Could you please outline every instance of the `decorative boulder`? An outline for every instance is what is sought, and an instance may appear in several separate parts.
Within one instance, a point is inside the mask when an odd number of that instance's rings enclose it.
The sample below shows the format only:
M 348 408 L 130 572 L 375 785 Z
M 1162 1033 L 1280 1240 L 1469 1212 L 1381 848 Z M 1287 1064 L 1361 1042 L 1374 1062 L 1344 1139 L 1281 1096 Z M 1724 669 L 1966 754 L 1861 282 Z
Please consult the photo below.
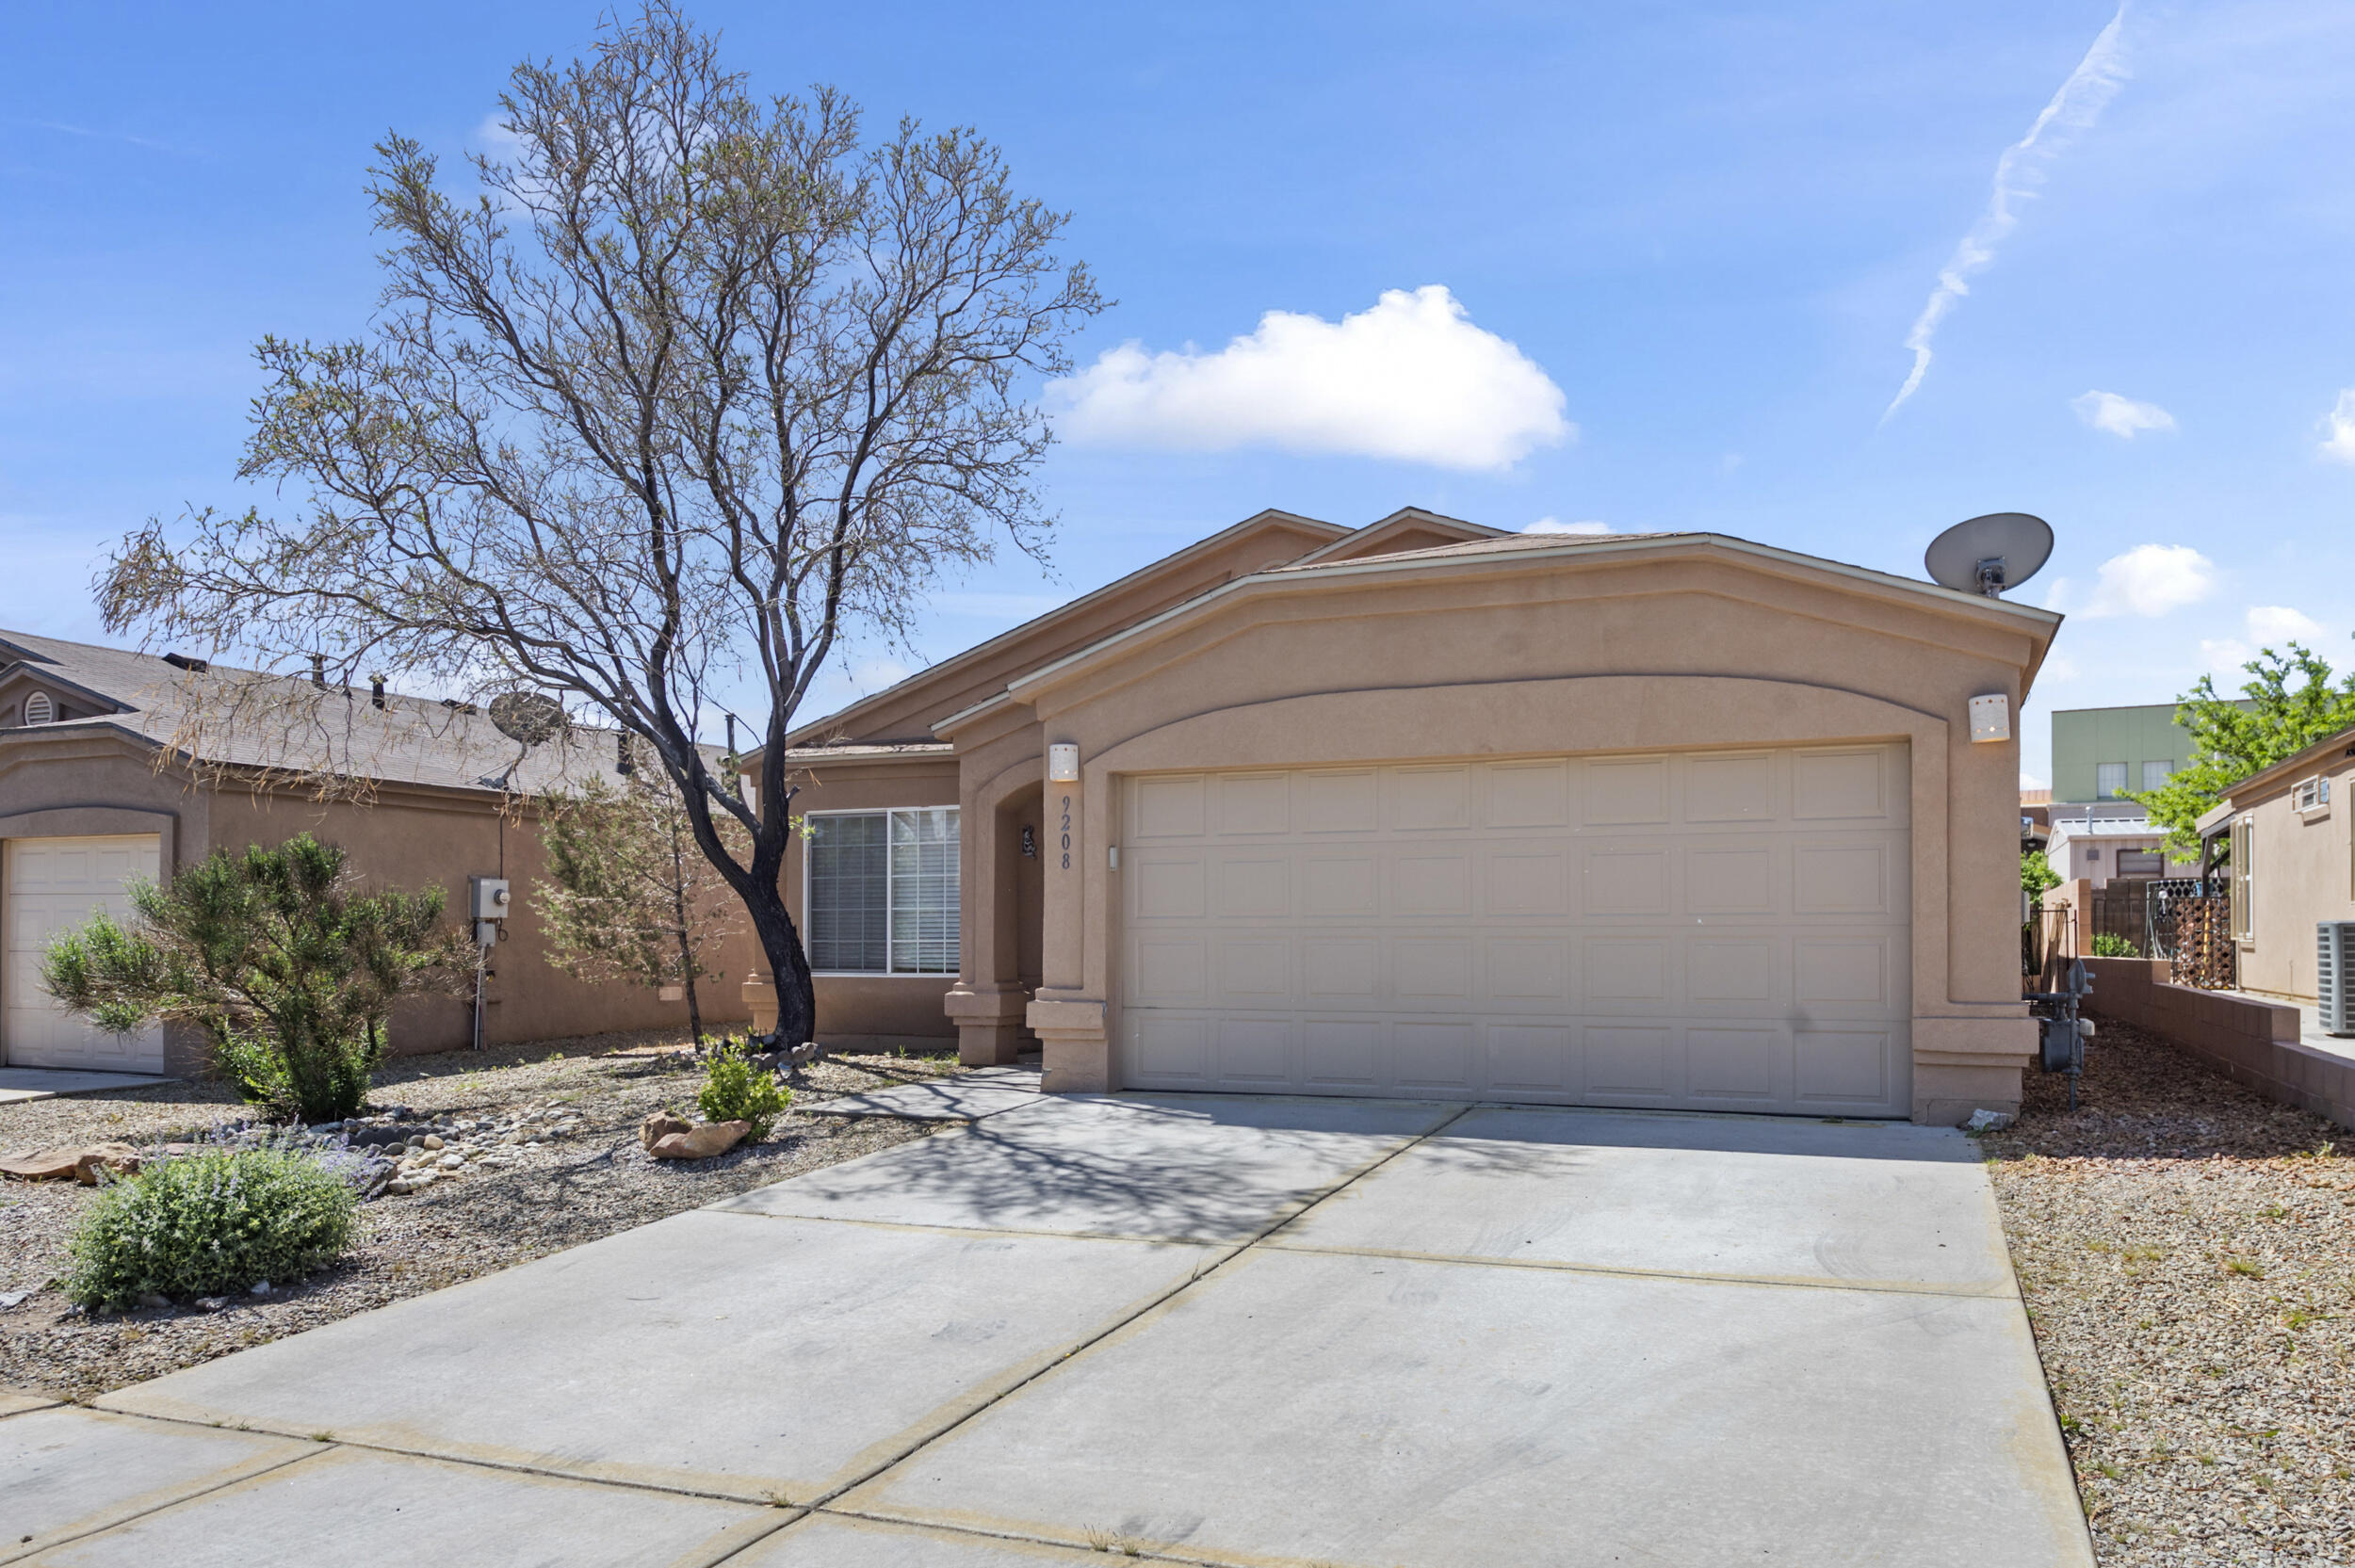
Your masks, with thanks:
M 666 1134 L 656 1140 L 650 1147 L 650 1152 L 656 1159 L 691 1160 L 708 1158 L 725 1153 L 750 1133 L 750 1123 L 739 1120 L 706 1124 Z
M 136 1175 L 141 1168 L 140 1156 L 132 1146 L 119 1141 L 109 1141 L 87 1147 L 81 1151 L 74 1167 L 74 1178 L 83 1185 L 96 1186 L 101 1181 L 101 1169 L 117 1175 Z
M 83 1151 L 73 1148 L 41 1150 L 0 1159 L 0 1173 L 24 1180 L 68 1179 L 74 1178 Z
M 126 1143 L 110 1141 L 89 1146 L 45 1149 L 0 1160 L 0 1173 L 24 1180 L 73 1179 L 84 1185 L 98 1185 L 101 1168 L 121 1175 L 136 1174 L 141 1167 L 138 1152 Z
M 657 1112 L 647 1116 L 642 1125 L 642 1145 L 651 1153 L 664 1137 L 692 1132 L 694 1124 L 685 1119 L 668 1112 Z

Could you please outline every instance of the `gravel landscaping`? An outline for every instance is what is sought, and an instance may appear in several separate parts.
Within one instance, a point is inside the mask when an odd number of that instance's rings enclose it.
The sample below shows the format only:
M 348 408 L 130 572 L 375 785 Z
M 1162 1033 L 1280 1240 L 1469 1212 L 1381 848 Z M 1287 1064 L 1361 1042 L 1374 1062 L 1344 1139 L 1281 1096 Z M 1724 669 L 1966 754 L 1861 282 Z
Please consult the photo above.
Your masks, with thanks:
M 377 1074 L 371 1107 L 401 1107 L 400 1124 L 437 1124 L 450 1145 L 495 1149 L 411 1196 L 384 1192 L 363 1206 L 357 1243 L 343 1263 L 265 1297 L 241 1296 L 210 1312 L 188 1303 L 103 1318 L 74 1310 L 51 1283 L 66 1262 L 65 1244 L 96 1190 L 68 1182 L 0 1183 L 0 1386 L 83 1398 L 591 1240 L 733 1194 L 927 1135 L 934 1125 L 885 1118 L 807 1115 L 805 1107 L 830 1098 L 958 1071 L 953 1057 L 836 1057 L 794 1071 L 795 1106 L 762 1140 L 703 1162 L 653 1161 L 639 1145 L 639 1125 L 653 1110 L 692 1111 L 703 1071 L 679 1036 L 640 1033 L 542 1043 L 524 1049 L 397 1059 Z M 0 1107 L 0 1152 L 113 1140 L 142 1147 L 233 1137 L 253 1115 L 223 1084 L 187 1081 L 103 1097 L 74 1096 Z
M 2066 1112 L 2064 1079 L 2031 1072 L 2021 1122 L 1981 1140 L 2101 1562 L 2119 1565 L 2355 1564 L 2355 1133 L 2244 1090 L 2158 1038 L 2106 1021 L 2089 1050 L 2078 1113 Z

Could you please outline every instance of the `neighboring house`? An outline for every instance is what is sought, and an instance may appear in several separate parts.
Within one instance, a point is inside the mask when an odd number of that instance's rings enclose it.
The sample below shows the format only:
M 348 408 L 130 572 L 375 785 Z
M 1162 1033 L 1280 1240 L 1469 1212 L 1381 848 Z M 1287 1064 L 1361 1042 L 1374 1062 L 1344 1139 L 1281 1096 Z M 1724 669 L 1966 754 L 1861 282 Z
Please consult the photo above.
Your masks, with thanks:
M 808 934 L 824 1039 L 957 1041 L 966 1061 L 1001 1061 L 1040 1041 L 1050 1090 L 1152 1088 L 1874 1115 L 1947 1122 L 2016 1105 L 2035 1036 L 2018 994 L 2017 739 L 1973 744 L 1968 703 L 1992 694 L 2017 714 L 2059 616 L 1719 535 L 1525 536 L 1407 510 L 1359 530 L 1267 511 L 795 733 L 790 761 L 811 828 L 787 865 L 788 894 Z
M 2051 801 L 2055 804 L 2121 800 L 2129 794 L 2156 788 L 2191 758 L 2193 737 L 2175 719 L 2178 703 L 2168 703 L 2055 711 L 2051 715 L 2052 777 Z
M 2045 847 L 2046 861 L 2064 883 L 2082 879 L 2098 888 L 2118 878 L 2138 879 L 2198 876 L 2197 859 L 2169 856 L 2166 849 L 2167 830 L 2152 822 L 2142 805 L 2130 801 L 2052 805 Z
M 2198 824 L 2203 842 L 2229 839 L 2230 904 L 2241 990 L 2311 1002 L 2316 998 L 2317 924 L 2355 919 L 2355 837 L 2350 834 L 2349 789 L 2355 789 L 2355 728 L 2334 735 L 2231 786 Z
M 2022 789 L 2020 794 L 2021 828 L 2022 847 L 2023 851 L 2042 853 L 2049 841 L 2052 796 L 2049 789 Z
M 613 733 L 580 731 L 526 752 L 469 707 L 361 690 L 0 631 L 0 1059 L 11 1064 L 181 1073 L 200 1063 L 202 1040 L 179 1029 L 115 1037 L 61 1012 L 40 988 L 40 959 L 50 938 L 100 910 L 125 913 L 124 884 L 133 878 L 166 879 L 218 849 L 276 843 L 304 832 L 345 848 L 364 879 L 407 888 L 440 883 L 453 922 L 464 920 L 470 875 L 508 878 L 514 908 L 492 960 L 484 1037 L 500 1043 L 679 1024 L 685 1009 L 634 986 L 580 984 L 547 964 L 531 890 L 543 867 L 529 796 L 613 771 L 620 752 Z M 405 1054 L 463 1046 L 472 1035 L 469 1004 L 434 998 L 406 1007 L 393 1021 L 391 1048 Z M 290 776 L 330 758 L 366 783 L 362 799 L 321 800 Z M 292 694 L 303 706 L 291 718 L 226 719 L 237 692 L 274 700 Z M 706 987 L 705 1018 L 742 1018 L 736 980 Z M 739 978 L 754 968 L 749 940 L 717 966 Z

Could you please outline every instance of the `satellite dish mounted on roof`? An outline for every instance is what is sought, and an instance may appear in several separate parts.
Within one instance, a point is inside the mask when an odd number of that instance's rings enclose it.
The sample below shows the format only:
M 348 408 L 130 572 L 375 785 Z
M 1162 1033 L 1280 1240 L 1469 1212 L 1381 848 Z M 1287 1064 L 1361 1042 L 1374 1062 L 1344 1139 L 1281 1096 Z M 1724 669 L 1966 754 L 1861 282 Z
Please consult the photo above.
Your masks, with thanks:
M 555 737 L 567 727 L 568 720 L 560 703 L 544 693 L 518 689 L 494 696 L 487 704 L 487 712 L 495 729 L 521 747 L 517 756 L 501 775 L 482 782 L 504 790 L 532 747 Z
M 1946 529 L 1930 543 L 1924 561 L 1928 574 L 1938 584 L 1958 591 L 1999 598 L 2006 590 L 2022 584 L 2046 563 L 2054 547 L 2055 532 L 2044 520 L 2023 512 L 2000 512 L 1974 517 Z

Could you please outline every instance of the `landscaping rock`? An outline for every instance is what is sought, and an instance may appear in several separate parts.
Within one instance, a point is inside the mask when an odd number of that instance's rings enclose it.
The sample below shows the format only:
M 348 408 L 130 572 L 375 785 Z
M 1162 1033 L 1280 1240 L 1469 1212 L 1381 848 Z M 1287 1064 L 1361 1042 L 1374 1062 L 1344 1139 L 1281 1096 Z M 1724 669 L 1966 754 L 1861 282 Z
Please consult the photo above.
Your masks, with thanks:
M 101 1179 L 99 1172 L 104 1170 L 117 1175 L 136 1175 L 141 1168 L 140 1155 L 131 1145 L 118 1141 L 111 1141 L 86 1147 L 76 1159 L 73 1174 L 76 1180 L 85 1186 L 97 1186 Z
M 18 1179 L 33 1181 L 74 1178 L 82 1151 L 78 1149 L 49 1149 L 0 1159 L 0 1172 Z
M 51 1180 L 73 1179 L 88 1186 L 97 1185 L 101 1167 L 121 1174 L 136 1174 L 140 1168 L 140 1156 L 130 1144 L 109 1141 L 87 1146 L 46 1149 L 0 1160 L 0 1173 L 24 1180 Z
M 705 1159 L 725 1153 L 750 1133 L 750 1123 L 743 1121 L 709 1123 L 682 1132 L 669 1132 L 655 1140 L 649 1151 L 656 1159 Z
M 642 1146 L 651 1153 L 659 1140 L 667 1137 L 691 1132 L 695 1124 L 668 1111 L 658 1111 L 646 1117 L 642 1124 L 641 1134 Z M 502 1142 L 521 1141 L 521 1134 L 510 1134 Z

